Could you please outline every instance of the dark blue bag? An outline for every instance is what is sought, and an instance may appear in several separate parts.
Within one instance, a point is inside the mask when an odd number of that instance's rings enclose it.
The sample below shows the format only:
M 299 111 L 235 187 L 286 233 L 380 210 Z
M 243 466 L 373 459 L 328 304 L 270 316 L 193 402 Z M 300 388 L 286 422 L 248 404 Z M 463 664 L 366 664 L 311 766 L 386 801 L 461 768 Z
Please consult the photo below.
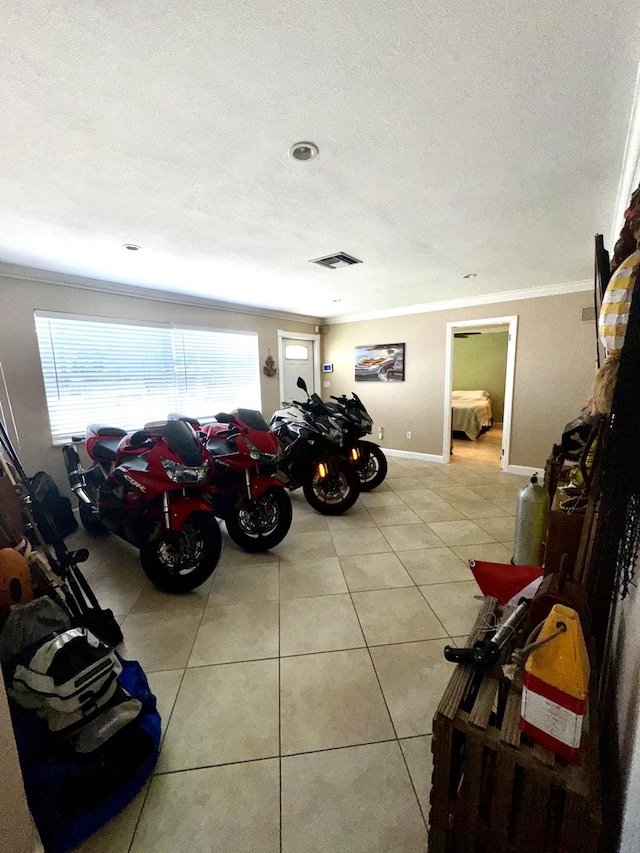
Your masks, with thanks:
M 136 795 L 152 772 L 159 752 L 161 725 L 155 697 L 150 691 L 146 677 L 138 662 L 121 660 L 123 668 L 119 678 L 122 687 L 143 704 L 138 718 L 126 726 L 94 752 L 82 755 L 75 753 L 51 735 L 46 723 L 34 711 L 23 709 L 11 701 L 11 712 L 28 803 L 47 853 L 68 853 L 122 810 Z

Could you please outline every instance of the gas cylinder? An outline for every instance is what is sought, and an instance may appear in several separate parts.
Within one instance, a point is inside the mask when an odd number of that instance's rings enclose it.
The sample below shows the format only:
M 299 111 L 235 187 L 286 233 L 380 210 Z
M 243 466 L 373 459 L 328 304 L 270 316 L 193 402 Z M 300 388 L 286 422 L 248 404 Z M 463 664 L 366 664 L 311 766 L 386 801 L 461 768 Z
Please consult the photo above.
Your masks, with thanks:
M 516 500 L 516 511 L 514 549 L 512 563 L 516 565 L 541 566 L 543 561 L 543 547 L 547 533 L 549 509 L 550 504 L 548 492 L 538 484 L 537 476 L 534 472 L 528 484 L 520 489 Z

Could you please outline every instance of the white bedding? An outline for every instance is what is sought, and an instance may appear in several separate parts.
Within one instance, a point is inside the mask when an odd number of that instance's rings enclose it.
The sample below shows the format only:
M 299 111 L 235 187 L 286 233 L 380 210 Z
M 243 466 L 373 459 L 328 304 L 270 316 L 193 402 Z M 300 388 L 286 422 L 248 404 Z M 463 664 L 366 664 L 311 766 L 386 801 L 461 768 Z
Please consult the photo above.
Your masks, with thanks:
M 476 390 L 472 391 L 452 391 L 452 431 L 463 431 L 471 440 L 475 440 L 483 428 L 491 426 L 492 418 L 491 402 L 489 393 L 484 390 Z

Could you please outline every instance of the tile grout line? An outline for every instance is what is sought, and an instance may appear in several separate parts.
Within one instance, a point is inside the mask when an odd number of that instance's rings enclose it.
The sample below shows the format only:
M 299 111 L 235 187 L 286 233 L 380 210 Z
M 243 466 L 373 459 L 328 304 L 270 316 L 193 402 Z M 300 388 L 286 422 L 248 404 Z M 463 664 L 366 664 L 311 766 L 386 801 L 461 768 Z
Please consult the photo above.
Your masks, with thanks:
M 172 770 L 161 771 L 157 776 L 167 776 L 222 767 L 232 767 L 242 765 L 253 764 L 265 761 L 273 761 L 278 759 L 279 755 L 274 754 L 254 758 L 223 762 L 216 764 L 206 764 Z M 364 746 L 371 746 L 382 743 L 398 743 L 400 739 L 396 737 L 386 738 L 376 740 L 325 747 L 317 749 L 301 750 L 290 753 L 285 753 L 280 757 L 289 758 L 310 755 L 317 755 L 322 753 L 335 752 L 346 749 L 353 749 Z M 409 735 L 404 739 L 416 739 L 422 737 L 430 737 L 431 733 L 421 735 Z
M 343 577 L 349 591 L 350 599 L 366 645 L 367 651 L 375 676 L 395 737 L 395 741 L 400 752 L 419 810 L 424 822 L 427 833 L 428 835 L 428 823 L 422 811 L 415 784 L 408 766 L 407 760 L 401 745 L 397 730 L 381 683 L 361 621 L 350 590 L 347 581 L 346 577 Z M 344 571 L 340 562 L 341 570 L 344 576 Z
M 280 853 L 282 853 L 283 843 L 283 808 L 282 785 L 282 666 L 281 643 L 281 617 L 280 594 L 280 578 L 281 562 L 279 559 L 278 564 L 278 753 L 279 775 L 279 847 Z
M 146 784 L 146 790 L 141 808 L 138 814 L 128 847 L 127 848 L 128 853 L 131 853 L 140 822 L 153 781 L 156 776 L 164 775 L 156 772 L 157 762 L 153 769 Z M 165 723 L 164 732 L 161 732 L 161 736 L 158 754 L 159 759 L 171 718 L 173 714 L 179 693 L 187 670 L 187 665 L 182 669 L 182 673 L 171 709 L 168 718 Z M 201 615 L 187 659 L 187 664 L 193 650 L 198 632 L 205 614 L 206 608 L 206 604 L 202 610 Z M 214 577 L 219 563 L 219 559 L 213 573 Z M 147 678 L 147 673 L 145 670 L 145 678 Z M 210 589 L 207 601 L 211 591 Z M 166 670 L 157 670 L 160 671 L 168 671 Z

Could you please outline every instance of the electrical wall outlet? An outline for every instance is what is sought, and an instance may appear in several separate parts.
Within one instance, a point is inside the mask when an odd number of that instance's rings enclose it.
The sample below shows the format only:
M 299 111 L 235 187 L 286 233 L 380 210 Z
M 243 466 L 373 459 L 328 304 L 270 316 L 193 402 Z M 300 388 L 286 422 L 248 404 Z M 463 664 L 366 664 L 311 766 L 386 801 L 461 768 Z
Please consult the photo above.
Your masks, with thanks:
M 384 436 L 384 427 L 380 426 L 378 432 L 378 438 L 379 440 L 383 440 Z
M 406 433 L 406 437 L 407 439 L 411 439 L 412 437 L 412 433 L 411 431 L 407 431 Z

